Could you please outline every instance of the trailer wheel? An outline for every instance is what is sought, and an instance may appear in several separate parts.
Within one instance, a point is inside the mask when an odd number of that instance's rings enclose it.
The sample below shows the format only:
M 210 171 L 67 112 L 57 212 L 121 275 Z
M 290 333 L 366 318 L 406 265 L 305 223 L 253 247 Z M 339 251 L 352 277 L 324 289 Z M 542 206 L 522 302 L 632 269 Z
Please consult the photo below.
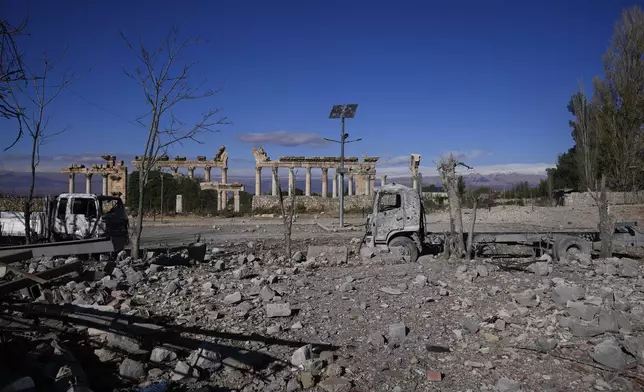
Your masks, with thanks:
M 389 242 L 388 247 L 390 248 L 395 247 L 399 247 L 404 248 L 406 254 L 408 254 L 410 258 L 410 262 L 416 262 L 418 258 L 419 251 L 415 244 L 413 240 L 405 236 L 399 236 L 394 238 Z
M 591 254 L 592 248 L 591 244 L 587 241 L 581 238 L 573 237 L 565 237 L 558 241 L 554 249 L 555 251 L 555 259 L 560 260 L 563 258 L 568 258 L 576 253 Z

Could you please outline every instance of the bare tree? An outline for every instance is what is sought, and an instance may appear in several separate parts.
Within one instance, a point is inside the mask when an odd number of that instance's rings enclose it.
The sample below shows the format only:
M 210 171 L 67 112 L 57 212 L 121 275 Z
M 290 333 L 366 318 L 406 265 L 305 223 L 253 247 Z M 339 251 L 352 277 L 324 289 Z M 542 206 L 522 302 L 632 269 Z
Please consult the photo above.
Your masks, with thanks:
M 623 11 L 621 19 L 616 23 L 610 46 L 603 57 L 604 69 L 604 79 L 595 78 L 594 83 L 595 91 L 593 104 L 596 105 L 598 128 L 600 140 L 600 159 L 599 166 L 613 187 L 625 191 L 629 189 L 638 168 L 642 167 L 642 154 L 644 138 L 641 131 L 644 124 L 644 64 L 644 14 L 640 7 L 636 6 Z
M 45 57 L 43 61 L 43 67 L 38 77 L 27 69 L 27 76 L 26 85 L 17 84 L 18 91 L 9 90 L 9 94 L 16 98 L 15 102 L 19 103 L 17 107 L 22 114 L 21 122 L 30 140 L 30 185 L 28 194 L 24 204 L 25 239 L 27 243 L 31 243 L 31 215 L 33 207 L 36 174 L 37 168 L 40 163 L 40 150 L 47 140 L 62 133 L 64 129 L 51 132 L 49 128 L 50 117 L 47 112 L 50 105 L 72 81 L 73 74 L 67 71 L 62 74 L 59 81 L 54 83 L 55 87 L 51 85 L 50 75 L 58 62 L 64 55 L 64 51 L 59 58 L 53 61 Z
M 219 90 L 202 90 L 203 82 L 193 87 L 190 83 L 192 69 L 196 62 L 182 63 L 181 55 L 191 46 L 199 41 L 190 38 L 180 39 L 178 29 L 173 28 L 156 49 L 150 50 L 142 41 L 137 45 L 132 44 L 122 32 L 121 34 L 127 46 L 135 55 L 140 66 L 125 73 L 141 86 L 148 109 L 147 114 L 136 121 L 147 130 L 147 140 L 137 168 L 139 175 L 139 192 L 132 238 L 132 254 L 134 258 L 139 258 L 143 219 L 144 188 L 150 171 L 155 166 L 159 157 L 166 153 L 169 147 L 188 141 L 199 142 L 198 136 L 205 132 L 216 132 L 215 126 L 227 123 L 226 118 L 219 115 L 220 110 L 210 110 L 202 114 L 200 118 L 187 125 L 178 120 L 173 111 L 178 110 L 183 103 L 211 97 Z
M 287 260 L 290 260 L 292 256 L 291 249 L 291 245 L 292 225 L 295 213 L 295 189 L 291 189 L 289 184 L 290 195 L 287 203 L 286 204 L 283 196 L 281 187 L 279 184 L 279 179 L 277 179 L 279 199 L 283 222 L 285 254 L 286 254 Z
M 459 192 L 459 178 L 456 174 L 456 167 L 461 165 L 471 170 L 471 167 L 461 162 L 457 161 L 453 154 L 444 155 L 437 166 L 441 181 L 448 194 L 450 217 L 450 226 L 451 234 L 450 243 L 453 244 L 455 253 L 460 258 L 464 256 L 465 248 L 463 233 L 463 227 L 461 203 Z
M 475 194 L 476 193 L 470 190 L 470 196 L 473 201 L 473 206 L 472 219 L 467 239 L 466 257 L 470 260 L 473 252 L 473 237 L 474 237 L 477 212 L 480 196 Z
M 12 147 L 19 141 L 23 134 L 23 113 L 14 93 L 18 83 L 24 84 L 27 80 L 27 73 L 25 69 L 22 52 L 20 52 L 16 39 L 18 36 L 22 35 L 26 26 L 26 18 L 19 26 L 14 26 L 4 19 L 0 19 L 0 118 L 12 120 L 17 120 L 18 131 L 12 143 L 4 149 L 6 151 Z

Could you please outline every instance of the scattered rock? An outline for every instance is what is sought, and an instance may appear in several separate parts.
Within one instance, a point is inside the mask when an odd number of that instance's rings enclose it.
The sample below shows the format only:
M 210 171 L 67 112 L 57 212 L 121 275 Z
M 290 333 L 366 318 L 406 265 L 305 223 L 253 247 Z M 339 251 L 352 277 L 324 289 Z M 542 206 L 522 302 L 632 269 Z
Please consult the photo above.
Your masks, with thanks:
M 119 367 L 119 374 L 123 377 L 128 379 L 137 381 L 143 378 L 146 374 L 144 367 L 144 365 L 140 362 L 125 358 Z
M 517 392 L 519 391 L 521 387 L 519 383 L 513 380 L 508 378 L 502 377 L 496 384 L 496 389 L 500 392 Z
M 221 356 L 219 353 L 206 348 L 199 348 L 191 353 L 188 359 L 188 364 L 193 367 L 203 370 L 212 371 L 219 369 L 221 366 Z
M 242 296 L 240 292 L 235 292 L 235 293 L 227 295 L 224 299 L 223 301 L 224 303 L 229 305 L 234 304 L 236 304 L 242 301 Z
M 396 342 L 401 342 L 406 338 L 407 334 L 407 328 L 405 324 L 403 323 L 394 323 L 396 324 L 391 324 L 389 327 L 389 341 Z
M 350 381 L 346 379 L 337 377 L 330 377 L 320 382 L 318 385 L 320 388 L 327 392 L 348 392 L 351 388 L 352 385 Z
M 187 363 L 182 361 L 178 361 L 174 369 L 173 374 L 171 379 L 174 381 L 195 382 L 199 379 L 199 370 L 191 366 Z
M 174 361 L 177 357 L 176 353 L 162 347 L 155 347 L 152 351 L 150 357 L 150 361 L 157 363 L 160 363 L 168 361 Z
M 291 360 L 291 364 L 294 366 L 302 366 L 307 361 L 311 359 L 313 355 L 312 353 L 312 349 L 311 345 L 305 345 L 296 350 L 292 355 Z
M 516 302 L 523 306 L 529 307 L 533 307 L 537 306 L 540 302 L 540 300 L 534 291 L 529 289 L 522 292 L 513 294 L 513 297 Z
M 291 314 L 291 309 L 289 303 L 276 303 L 272 304 L 266 304 L 266 313 L 267 317 L 271 318 L 276 317 L 289 317 Z
M 583 289 L 581 287 L 577 286 L 558 285 L 553 289 L 552 296 L 552 300 L 556 303 L 560 305 L 566 305 L 568 301 L 576 301 L 584 298 L 585 294 Z
M 591 356 L 595 361 L 602 365 L 618 370 L 624 369 L 626 365 L 626 359 L 620 345 L 618 343 L 614 338 L 609 338 L 604 340 L 593 348 Z

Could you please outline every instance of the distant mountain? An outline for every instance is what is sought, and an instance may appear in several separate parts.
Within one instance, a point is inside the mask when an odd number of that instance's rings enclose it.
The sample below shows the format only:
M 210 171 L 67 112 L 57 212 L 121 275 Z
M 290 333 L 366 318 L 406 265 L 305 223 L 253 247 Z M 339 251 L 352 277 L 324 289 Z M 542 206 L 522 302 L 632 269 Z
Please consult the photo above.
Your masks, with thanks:
M 473 187 L 487 187 L 497 190 L 510 188 L 518 183 L 526 181 L 532 186 L 538 185 L 540 180 L 545 179 L 545 175 L 510 173 L 494 173 L 487 175 L 472 173 L 464 176 L 466 184 Z M 42 172 L 36 174 L 36 194 L 40 196 L 50 194 L 56 194 L 68 191 L 68 176 L 62 173 L 52 172 Z M 26 195 L 29 189 L 30 181 L 30 173 L 22 172 L 0 172 L 0 194 L 7 194 Z M 255 177 L 243 177 L 229 176 L 229 182 L 238 182 L 243 184 L 247 192 L 254 193 Z M 394 178 L 388 177 L 387 183 L 396 182 L 404 185 L 411 186 L 411 177 L 400 177 Z M 270 192 L 272 184 L 270 176 L 264 175 L 262 179 L 262 193 Z M 422 178 L 423 185 L 440 184 L 439 176 L 428 176 Z M 311 191 L 315 193 L 321 192 L 321 179 L 313 177 L 311 183 Z M 85 178 L 77 175 L 75 183 L 77 192 L 83 192 L 85 188 Z M 92 180 L 92 188 L 99 192 L 101 188 L 101 176 L 95 176 Z M 296 188 L 305 190 L 305 182 L 303 178 L 296 180 Z M 287 189 L 288 178 L 285 176 L 279 179 L 282 189 Z M 380 187 L 380 178 L 376 178 L 376 187 Z M 332 187 L 329 182 L 328 191 L 332 192 Z

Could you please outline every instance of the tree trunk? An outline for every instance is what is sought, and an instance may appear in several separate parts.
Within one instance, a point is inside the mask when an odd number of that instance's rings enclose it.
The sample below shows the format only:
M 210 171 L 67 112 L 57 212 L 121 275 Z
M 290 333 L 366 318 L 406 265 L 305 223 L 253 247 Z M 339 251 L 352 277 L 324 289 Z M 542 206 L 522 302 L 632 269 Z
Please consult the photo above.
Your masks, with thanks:
M 599 202 L 597 203 L 599 211 L 599 215 L 600 221 L 599 226 L 601 245 L 600 257 L 607 258 L 612 256 L 612 239 L 614 232 L 614 223 L 608 212 L 608 205 L 606 185 L 606 177 L 604 173 L 601 179 L 601 186 Z
M 30 167 L 31 171 L 30 176 L 30 186 L 28 196 L 25 202 L 24 210 L 25 238 L 26 244 L 32 244 L 31 229 L 31 214 L 33 203 L 33 199 L 35 187 L 36 168 L 38 163 L 37 161 L 38 157 L 38 144 L 40 141 L 40 130 L 36 128 L 36 133 L 32 135 L 32 146 Z
M 133 230 L 132 241 L 132 258 L 136 260 L 140 258 L 140 247 L 142 231 L 143 217 L 144 189 L 145 183 L 145 179 L 143 174 L 144 168 L 143 170 L 144 164 L 142 163 L 139 170 L 139 191 L 137 207 L 137 214 Z
M 473 242 L 473 238 L 475 227 L 477 211 L 478 203 L 478 198 L 474 198 L 473 205 L 473 209 L 472 220 L 469 233 L 468 235 L 467 244 L 466 254 L 469 261 L 471 259 Z
M 290 260 L 292 256 L 291 249 L 291 243 L 292 225 L 294 212 L 295 196 L 295 191 L 293 190 L 291 191 L 291 195 L 289 198 L 291 204 L 288 209 L 285 205 L 281 187 L 278 179 L 278 187 L 279 201 L 281 209 L 284 228 L 284 239 L 285 253 L 288 260 Z

